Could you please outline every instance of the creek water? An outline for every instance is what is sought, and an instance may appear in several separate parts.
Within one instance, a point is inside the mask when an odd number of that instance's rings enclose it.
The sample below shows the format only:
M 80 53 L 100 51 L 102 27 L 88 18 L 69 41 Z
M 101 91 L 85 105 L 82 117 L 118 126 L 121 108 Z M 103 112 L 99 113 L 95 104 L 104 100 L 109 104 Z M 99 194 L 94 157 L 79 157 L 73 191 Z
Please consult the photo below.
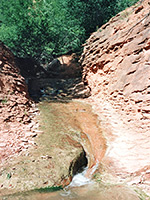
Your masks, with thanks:
M 100 163 L 104 156 L 106 151 L 106 141 L 102 134 L 100 123 L 98 120 L 97 115 L 93 113 L 90 105 L 85 103 L 85 101 L 78 100 L 72 101 L 62 101 L 62 97 L 59 101 L 54 95 L 53 99 L 50 98 L 50 101 L 46 101 L 40 105 L 43 110 L 45 116 L 45 131 L 47 131 L 48 135 L 42 135 L 40 139 L 40 143 L 36 142 L 39 146 L 44 143 L 44 146 L 48 145 L 48 148 L 45 148 L 46 152 L 44 152 L 43 145 L 39 152 L 47 153 L 47 149 L 52 153 L 52 149 L 50 149 L 49 141 L 53 141 L 50 137 L 49 129 L 53 130 L 52 136 L 56 136 L 57 134 L 54 127 L 58 129 L 57 131 L 62 132 L 67 132 L 67 128 L 75 130 L 79 133 L 80 142 L 85 150 L 88 162 L 87 166 L 82 172 L 75 175 L 74 176 L 71 183 L 62 190 L 55 192 L 47 192 L 31 191 L 18 193 L 2 197 L 2 200 L 68 200 L 66 199 L 80 200 L 139 200 L 136 194 L 131 190 L 123 185 L 113 184 L 108 184 L 102 183 L 100 179 L 96 181 L 92 181 L 92 176 L 98 168 Z M 52 157 L 57 154 L 54 150 L 54 154 Z M 64 129 L 62 130 L 60 129 L 60 125 Z M 54 140 L 54 144 L 58 141 Z M 49 124 L 48 127 L 46 124 Z
M 61 117 L 61 121 L 67 121 L 67 124 L 71 124 L 73 127 L 78 126 L 81 130 L 81 140 L 87 154 L 88 161 L 88 165 L 82 172 L 75 175 L 74 176 L 71 183 L 62 190 L 55 192 L 41 192 L 37 190 L 33 191 L 23 192 L 8 196 L 3 197 L 2 200 L 71 200 L 69 199 L 78 200 L 135 200 L 139 200 L 139 199 L 135 192 L 131 190 L 127 187 L 123 185 L 116 184 L 112 184 L 104 183 L 99 180 L 93 181 L 92 178 L 93 175 L 99 166 L 101 160 L 105 154 L 106 149 L 105 140 L 102 135 L 100 130 L 99 125 L 96 120 L 96 115 L 92 114 L 90 106 L 84 103 L 78 102 L 71 102 L 66 104 L 62 103 L 57 103 L 57 107 L 60 112 L 61 109 L 61 114 L 58 115 L 64 114 L 62 119 Z M 46 107 L 47 112 L 47 105 L 49 108 L 50 104 L 46 102 L 46 105 L 41 105 Z M 66 109 L 68 114 L 68 109 L 70 114 L 71 115 L 65 115 Z M 56 103 L 53 103 L 53 106 L 56 110 Z
M 140 200 L 140 199 L 136 194 L 136 193 L 129 189 L 129 188 L 122 185 L 111 185 L 99 184 L 95 182 L 89 178 L 86 177 L 86 175 L 88 168 L 85 168 L 84 171 L 74 176 L 72 182 L 66 187 L 62 190 L 55 192 L 39 192 L 33 191 L 22 193 L 20 193 L 2 198 L 2 200 L 86 200 L 135 200 Z M 97 167 L 96 165 L 95 168 Z

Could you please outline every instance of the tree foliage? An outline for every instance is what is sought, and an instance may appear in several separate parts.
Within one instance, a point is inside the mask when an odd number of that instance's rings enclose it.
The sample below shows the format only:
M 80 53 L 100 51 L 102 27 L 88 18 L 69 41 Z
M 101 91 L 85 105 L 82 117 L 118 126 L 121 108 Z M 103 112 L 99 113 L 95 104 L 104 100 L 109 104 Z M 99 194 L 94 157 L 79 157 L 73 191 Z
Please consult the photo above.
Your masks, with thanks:
M 12 49 L 17 56 L 31 56 L 42 60 L 49 57 L 49 55 L 58 56 L 56 55 L 66 53 L 70 51 L 74 52 L 79 50 L 81 45 L 91 32 L 95 31 L 97 26 L 99 27 L 104 23 L 111 17 L 120 11 L 134 3 L 136 0 L 68 0 L 6 0 L 1 0 L 0 9 L 0 40 L 1 40 Z

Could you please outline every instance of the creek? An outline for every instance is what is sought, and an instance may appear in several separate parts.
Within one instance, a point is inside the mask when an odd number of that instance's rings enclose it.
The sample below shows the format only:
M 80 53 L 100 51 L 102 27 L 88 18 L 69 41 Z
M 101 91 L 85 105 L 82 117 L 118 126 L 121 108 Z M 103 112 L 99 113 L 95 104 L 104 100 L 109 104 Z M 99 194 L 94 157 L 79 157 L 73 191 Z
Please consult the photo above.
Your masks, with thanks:
M 27 157 L 25 157 L 26 161 L 25 165 L 23 164 L 24 171 L 21 175 L 25 178 L 28 169 L 29 168 L 28 179 L 28 183 L 32 182 L 39 183 L 43 181 L 47 184 L 54 185 L 49 181 L 58 179 L 70 168 L 69 166 L 71 162 L 72 156 L 85 152 L 85 155 L 78 157 L 71 167 L 73 178 L 70 184 L 63 189 L 56 192 L 40 192 L 40 190 L 32 190 L 28 189 L 28 192 L 15 193 L 14 195 L 3 196 L 2 200 L 57 200 L 68 200 L 66 199 L 82 200 L 139 200 L 135 192 L 134 192 L 124 185 L 107 183 L 101 181 L 99 174 L 101 167 L 101 162 L 106 152 L 106 141 L 102 133 L 100 123 L 96 114 L 93 113 L 92 108 L 84 99 L 73 99 L 70 94 L 67 94 L 68 88 L 65 92 L 65 86 L 69 83 L 61 79 L 61 83 L 57 80 L 58 84 L 57 85 L 53 79 L 45 90 L 42 89 L 43 94 L 39 101 L 38 106 L 41 114 L 39 116 L 40 121 L 40 126 L 44 133 L 39 136 L 35 141 L 37 146 L 35 150 Z M 62 185 L 61 181 L 56 185 Z M 30 168 L 30 159 L 31 161 L 32 168 Z M 17 165 L 22 165 L 22 161 Z M 65 82 L 65 85 L 61 84 Z M 57 86 L 57 89 L 53 86 Z M 66 167 L 68 164 L 68 169 Z M 95 178 L 95 181 L 92 179 Z M 28 168 L 26 168 L 27 164 Z
M 48 118 L 48 122 L 50 122 L 49 114 L 48 109 L 57 116 L 57 120 L 60 118 L 62 123 L 65 123 L 65 128 L 70 127 L 78 129 L 78 133 L 80 133 L 80 141 L 85 149 L 88 161 L 87 166 L 82 172 L 75 174 L 73 178 L 71 183 L 62 190 L 55 192 L 46 192 L 38 190 L 34 191 L 35 190 L 22 193 L 18 193 L 11 196 L 7 196 L 6 198 L 3 198 L 3 200 L 67 200 L 71 199 L 76 200 L 133 200 L 139 200 L 135 192 L 134 192 L 124 185 L 107 183 L 101 182 L 101 179 L 97 178 L 98 179 L 92 180 L 94 175 L 100 166 L 101 160 L 105 154 L 106 148 L 105 140 L 102 135 L 102 134 L 97 117 L 92 111 L 91 106 L 87 104 L 83 101 L 76 100 L 65 103 L 66 102 L 45 102 L 40 105 L 40 110 L 44 109 L 44 113 Z M 55 121 L 57 125 L 58 121 Z M 59 125 L 63 125 L 59 123 Z
M 76 200 L 124 200 L 140 200 L 140 199 L 136 194 L 135 192 L 131 190 L 127 187 L 123 185 L 109 185 L 102 183 L 100 183 L 93 181 L 89 178 L 85 177 L 86 171 L 87 173 L 87 167 L 84 171 L 74 176 L 72 182 L 62 190 L 55 192 L 47 192 L 31 191 L 23 193 L 20 193 L 12 195 L 2 198 L 2 200 L 67 200 L 71 199 Z

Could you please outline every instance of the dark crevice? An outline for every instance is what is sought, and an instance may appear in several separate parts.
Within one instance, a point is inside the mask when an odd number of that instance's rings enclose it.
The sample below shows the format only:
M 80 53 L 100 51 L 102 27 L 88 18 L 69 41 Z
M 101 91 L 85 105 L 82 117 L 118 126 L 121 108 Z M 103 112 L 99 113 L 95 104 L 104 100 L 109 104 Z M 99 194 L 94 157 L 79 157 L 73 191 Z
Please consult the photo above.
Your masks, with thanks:
M 139 43 L 137 44 L 140 45 L 146 43 L 146 42 L 148 39 L 147 37 L 146 39 Z
M 142 90 L 136 90 L 132 92 L 132 94 L 136 93 L 140 93 L 143 92 L 149 88 L 150 86 L 148 86 Z
M 88 162 L 88 160 L 86 156 L 86 151 L 85 153 L 84 148 L 82 154 L 81 152 L 79 156 L 72 161 L 70 166 L 69 169 L 69 173 L 72 177 L 73 176 L 77 174 L 82 172 L 83 171 L 86 166 L 87 168 Z
M 130 75 L 136 72 L 136 70 L 134 70 L 128 73 L 126 74 L 129 75 Z
M 134 51 L 134 55 L 136 55 L 140 54 L 143 50 L 143 48 L 139 49 Z
M 135 64 L 139 62 L 141 60 L 139 59 L 135 60 L 131 63 L 134 64 Z
M 129 84 L 130 86 L 130 83 L 126 83 L 128 84 L 124 85 L 124 88 L 128 86 Z

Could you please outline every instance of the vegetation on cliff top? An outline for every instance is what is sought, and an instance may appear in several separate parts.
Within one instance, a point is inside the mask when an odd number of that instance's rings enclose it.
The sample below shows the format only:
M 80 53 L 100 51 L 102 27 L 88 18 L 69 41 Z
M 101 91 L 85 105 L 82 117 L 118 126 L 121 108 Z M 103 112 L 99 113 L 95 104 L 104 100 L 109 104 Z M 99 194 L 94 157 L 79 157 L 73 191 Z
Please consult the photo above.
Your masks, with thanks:
M 73 0 L 25 0 L 27 1 L 19 0 L 8 0 L 10 1 L 1 0 L 0 9 L 0 38 L 6 45 L 10 47 L 17 56 L 31 56 L 37 58 L 41 60 L 49 57 L 49 55 L 57 56 L 57 55 L 66 53 L 71 52 L 76 52 L 80 50 L 81 45 L 90 34 L 90 33 L 94 31 L 111 17 L 120 11 L 124 9 L 137 1 L 138 0 Z

